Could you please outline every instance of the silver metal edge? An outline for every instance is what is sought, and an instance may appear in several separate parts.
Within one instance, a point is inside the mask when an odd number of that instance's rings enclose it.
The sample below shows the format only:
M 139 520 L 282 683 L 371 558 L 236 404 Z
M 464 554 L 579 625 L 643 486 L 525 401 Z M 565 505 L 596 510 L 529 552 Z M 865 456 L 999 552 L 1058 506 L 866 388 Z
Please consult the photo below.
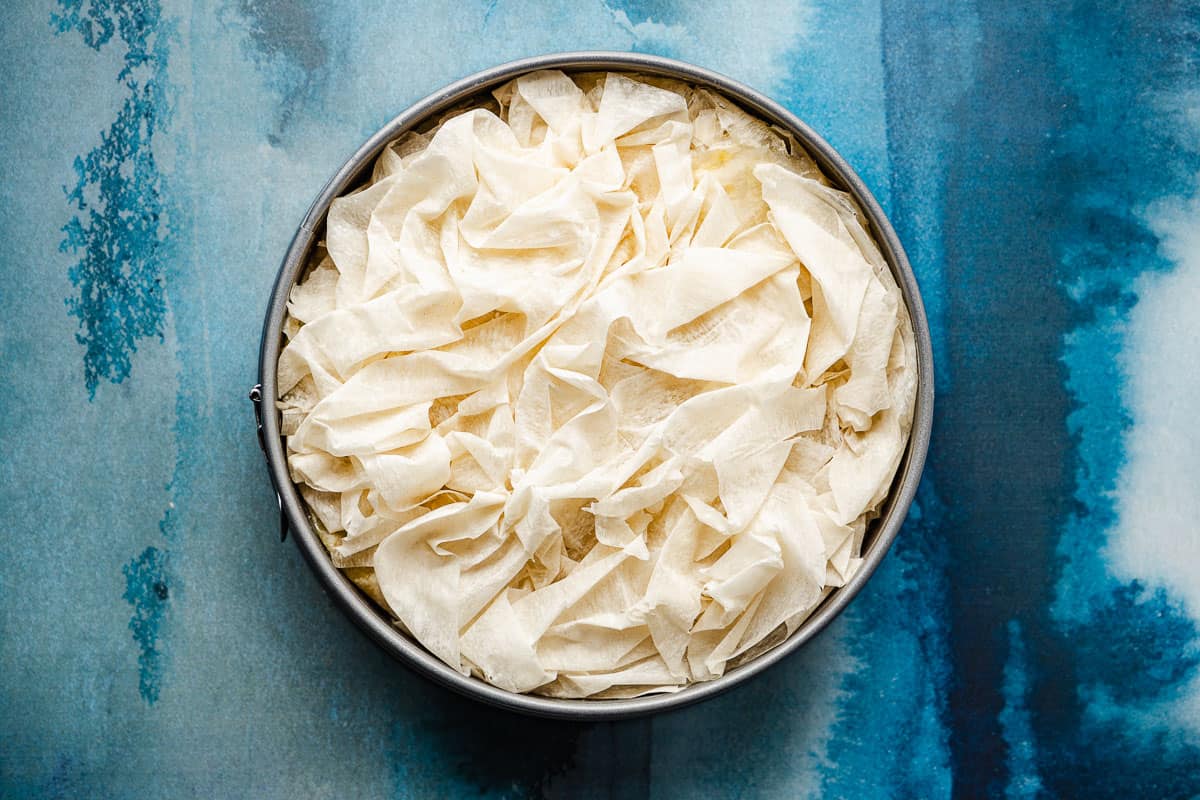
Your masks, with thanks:
M 672 59 L 645 54 L 595 51 L 556 53 L 509 62 L 469 76 L 418 101 L 374 134 L 344 163 L 310 207 L 288 249 L 275 280 L 263 325 L 258 378 L 267 407 L 261 417 L 270 476 L 299 548 L 325 590 L 366 634 L 402 663 L 443 686 L 496 707 L 542 717 L 583 721 L 617 720 L 680 708 L 718 695 L 759 674 L 804 645 L 841 613 L 875 571 L 898 533 L 916 493 L 930 441 L 933 417 L 934 379 L 930 334 L 916 279 L 898 238 L 880 207 L 858 175 L 825 140 L 785 108 L 747 86 L 712 71 Z M 305 258 L 330 203 L 372 164 L 385 145 L 404 131 L 462 101 L 524 73 L 541 69 L 634 71 L 674 77 L 713 88 L 758 115 L 792 132 L 828 176 L 854 197 L 864 210 L 907 304 L 915 334 L 918 363 L 918 388 L 910 439 L 883 514 L 860 569 L 848 583 L 833 592 L 791 637 L 770 651 L 712 681 L 692 685 L 676 693 L 621 700 L 572 700 L 513 694 L 453 670 L 403 634 L 334 567 L 312 527 L 288 471 L 278 414 L 272 406 L 277 395 L 276 371 L 288 294 L 305 265 Z

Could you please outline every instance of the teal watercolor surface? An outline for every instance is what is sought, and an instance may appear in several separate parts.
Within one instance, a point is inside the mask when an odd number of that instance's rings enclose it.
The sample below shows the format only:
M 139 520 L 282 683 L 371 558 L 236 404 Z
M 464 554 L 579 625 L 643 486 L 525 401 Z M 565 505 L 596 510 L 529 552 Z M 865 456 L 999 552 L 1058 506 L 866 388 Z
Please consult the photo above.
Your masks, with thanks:
M 1171 798 L 1200 796 L 1200 432 L 1200 5 L 1055 2 L 1033 5 L 895 0 L 532 2 L 323 3 L 306 0 L 51 0 L 9 3 L 0 30 L 0 231 L 0 507 L 8 524 L 0 548 L 0 797 L 489 797 Z M 606 724 L 545 723 L 477 706 L 406 672 L 360 635 L 323 594 L 293 545 L 278 543 L 275 508 L 245 395 L 254 380 L 261 317 L 279 259 L 312 197 L 364 138 L 412 102 L 463 75 L 515 57 L 575 49 L 637 50 L 677 57 L 723 72 L 778 99 L 828 138 L 856 168 L 892 218 L 922 284 L 934 338 L 939 399 L 928 469 L 905 530 L 870 585 L 828 632 L 759 678 L 709 703 L 648 719 Z

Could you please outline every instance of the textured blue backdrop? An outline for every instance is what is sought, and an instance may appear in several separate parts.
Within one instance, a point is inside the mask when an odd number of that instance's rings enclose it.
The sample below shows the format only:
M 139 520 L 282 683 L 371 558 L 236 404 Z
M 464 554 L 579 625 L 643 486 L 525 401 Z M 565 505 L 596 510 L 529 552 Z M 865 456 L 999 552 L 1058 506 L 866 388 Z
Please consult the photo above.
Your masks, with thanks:
M 906 0 L 719 2 L 519 2 L 327 3 L 314 0 L 50 0 L 7 4 L 0 33 L 0 503 L 0 795 L 7 797 L 723 797 L 1190 797 L 1200 792 L 1200 439 L 1196 425 L 1200 369 L 1200 7 L 1181 5 L 931 3 Z M 781 100 L 844 152 L 892 216 L 921 280 L 934 332 L 939 399 L 932 452 L 919 500 L 890 557 L 849 612 L 807 649 L 748 685 L 705 705 L 648 720 L 602 725 L 546 724 L 476 707 L 403 671 L 358 634 L 324 596 L 291 544 L 282 545 L 244 391 L 253 381 L 261 315 L 277 263 L 310 198 L 363 138 L 412 101 L 461 75 L 516 56 L 580 48 L 650 51 L 694 61 L 749 83 Z

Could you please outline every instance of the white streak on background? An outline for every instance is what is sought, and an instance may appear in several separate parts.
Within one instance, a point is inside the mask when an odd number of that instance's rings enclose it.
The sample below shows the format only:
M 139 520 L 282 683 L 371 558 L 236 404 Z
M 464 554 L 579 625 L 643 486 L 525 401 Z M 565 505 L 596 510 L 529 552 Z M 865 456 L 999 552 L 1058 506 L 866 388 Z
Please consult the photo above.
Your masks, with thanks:
M 1138 302 L 1129 315 L 1127 343 L 1122 353 L 1123 371 L 1127 376 L 1124 401 L 1133 423 L 1125 439 L 1126 462 L 1118 476 L 1115 503 L 1119 521 L 1110 535 L 1108 548 L 1112 569 L 1119 579 L 1137 579 L 1152 588 L 1161 587 L 1183 601 L 1188 616 L 1200 622 L 1200 191 L 1190 197 L 1168 197 L 1149 206 L 1143 215 L 1144 224 L 1160 239 L 1160 253 L 1175 265 L 1171 272 L 1144 272 L 1135 285 Z M 1193 681 L 1169 712 L 1179 723 L 1200 733 L 1200 681 Z
M 1127 376 L 1126 405 L 1134 422 L 1126 443 L 1127 461 L 1118 478 L 1116 504 L 1119 520 L 1110 545 L 1116 570 L 1131 577 L 1143 577 L 1183 598 L 1192 617 L 1200 618 L 1200 365 L 1200 197 L 1170 198 L 1151 205 L 1145 215 L 1146 226 L 1159 237 L 1161 253 L 1176 265 L 1168 273 L 1144 273 L 1135 285 L 1139 301 L 1130 314 L 1128 343 L 1123 352 Z

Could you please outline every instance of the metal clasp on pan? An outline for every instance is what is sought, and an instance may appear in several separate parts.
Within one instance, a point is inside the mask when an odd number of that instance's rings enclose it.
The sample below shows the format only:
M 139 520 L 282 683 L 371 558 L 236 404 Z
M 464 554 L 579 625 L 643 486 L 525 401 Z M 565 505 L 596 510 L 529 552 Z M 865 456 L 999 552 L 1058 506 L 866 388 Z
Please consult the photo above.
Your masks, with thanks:
M 248 394 L 249 398 L 253 405 L 254 409 L 258 442 L 262 451 L 266 454 L 265 437 L 262 421 L 262 404 L 263 398 L 261 384 L 256 384 Z M 275 493 L 279 510 L 280 532 L 280 542 L 286 540 L 289 526 L 286 515 L 283 511 L 281 497 L 275 483 L 274 474 L 269 470 L 272 486 Z

